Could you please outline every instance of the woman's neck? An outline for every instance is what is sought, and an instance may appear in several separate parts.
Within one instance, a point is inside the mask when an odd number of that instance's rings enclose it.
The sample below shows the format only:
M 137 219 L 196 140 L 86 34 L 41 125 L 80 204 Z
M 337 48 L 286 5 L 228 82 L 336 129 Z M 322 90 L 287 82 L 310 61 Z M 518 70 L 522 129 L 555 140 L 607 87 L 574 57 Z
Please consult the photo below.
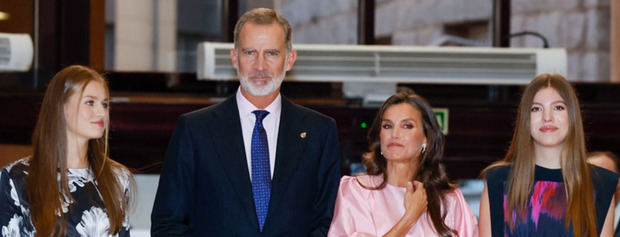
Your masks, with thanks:
M 402 187 L 406 187 L 407 183 L 411 181 L 416 176 L 417 172 L 417 163 L 413 163 L 410 161 L 388 161 L 386 169 L 387 177 L 387 183 L 394 186 Z
M 72 139 L 68 137 L 67 140 L 67 147 L 66 154 L 67 164 L 67 168 L 75 169 L 88 168 L 87 152 L 88 150 L 88 141 L 84 139 L 78 139 L 76 138 Z
M 552 169 L 557 169 L 561 168 L 562 146 L 546 147 L 541 146 L 534 144 L 534 149 L 535 161 L 536 165 Z

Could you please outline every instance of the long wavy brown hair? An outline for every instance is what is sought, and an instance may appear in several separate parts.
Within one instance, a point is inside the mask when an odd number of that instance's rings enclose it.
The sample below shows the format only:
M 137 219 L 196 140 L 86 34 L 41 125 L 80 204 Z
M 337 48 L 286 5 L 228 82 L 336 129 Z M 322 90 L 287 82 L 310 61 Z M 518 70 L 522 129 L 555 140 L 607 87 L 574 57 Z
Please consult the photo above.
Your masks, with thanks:
M 444 221 L 448 210 L 442 210 L 441 204 L 445 202 L 444 195 L 453 190 L 456 186 L 450 182 L 440 163 L 443 157 L 444 145 L 444 137 L 434 113 L 430 105 L 425 99 L 408 88 L 402 87 L 393 95 L 387 99 L 379 109 L 367 136 L 369 144 L 369 152 L 365 153 L 363 158 L 363 162 L 367 169 L 367 174 L 372 175 L 381 175 L 383 179 L 382 183 L 375 187 L 365 187 L 374 190 L 382 189 L 386 186 L 387 178 L 387 159 L 381 155 L 380 132 L 384 113 L 391 106 L 405 103 L 410 105 L 420 112 L 422 118 L 424 133 L 427 139 L 427 147 L 425 151 L 421 153 L 416 175 L 411 181 L 417 180 L 423 183 L 427 193 L 427 212 L 437 233 L 441 236 L 445 236 L 458 235 L 457 231 L 447 226 Z
M 66 68 L 57 73 L 50 82 L 46 90 L 32 138 L 33 152 L 29 162 L 28 175 L 26 179 L 26 196 L 30 205 L 31 218 L 38 236 L 64 236 L 66 230 L 65 217 L 61 208 L 61 202 L 67 197 L 73 201 L 69 190 L 66 172 L 58 172 L 67 170 L 67 123 L 64 113 L 65 105 L 72 94 L 79 93 L 81 99 L 84 88 L 91 82 L 98 82 L 103 85 L 107 95 L 110 95 L 106 80 L 98 73 L 87 67 L 74 65 Z M 124 166 L 112 160 L 107 156 L 108 148 L 108 129 L 106 124 L 104 137 L 88 140 L 87 160 L 90 168 L 93 172 L 109 218 L 109 233 L 114 234 L 119 232 L 125 217 L 131 194 L 124 191 L 115 171 L 121 169 L 128 170 Z M 130 174 L 130 185 L 134 185 Z M 60 173 L 60 182 L 56 179 Z
M 533 187 L 535 164 L 533 140 L 530 130 L 530 115 L 534 97 L 539 90 L 550 87 L 556 90 L 566 104 L 569 120 L 569 129 L 564 144 L 560 161 L 563 179 L 566 188 L 568 205 L 564 227 L 568 230 L 572 224 L 575 236 L 597 236 L 597 222 L 594 210 L 593 184 L 590 175 L 590 168 L 586 162 L 586 150 L 580 105 L 576 94 L 570 83 L 563 76 L 556 74 L 541 74 L 532 80 L 523 92 L 519 106 L 512 141 L 504 159 L 491 165 L 484 170 L 481 175 L 485 176 L 488 169 L 499 166 L 511 165 L 511 170 L 507 182 L 507 198 L 504 212 L 508 219 L 509 227 L 514 228 L 512 212 L 520 216 L 527 210 L 528 202 L 528 197 Z

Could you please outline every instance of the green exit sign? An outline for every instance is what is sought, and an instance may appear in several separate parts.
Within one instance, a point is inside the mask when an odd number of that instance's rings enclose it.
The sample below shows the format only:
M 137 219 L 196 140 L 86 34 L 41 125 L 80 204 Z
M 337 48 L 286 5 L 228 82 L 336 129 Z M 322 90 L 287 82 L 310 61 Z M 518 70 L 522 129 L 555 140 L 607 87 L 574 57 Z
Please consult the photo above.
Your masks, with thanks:
M 432 109 L 438 122 L 442 132 L 444 135 L 448 135 L 449 114 L 449 112 L 448 108 L 434 108 Z

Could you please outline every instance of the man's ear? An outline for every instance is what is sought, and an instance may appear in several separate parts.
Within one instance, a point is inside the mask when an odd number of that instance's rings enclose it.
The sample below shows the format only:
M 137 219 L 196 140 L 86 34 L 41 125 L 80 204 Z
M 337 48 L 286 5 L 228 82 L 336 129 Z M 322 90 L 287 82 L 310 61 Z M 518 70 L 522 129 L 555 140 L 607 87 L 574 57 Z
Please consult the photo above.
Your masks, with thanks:
M 286 71 L 290 71 L 293 67 L 294 64 L 296 60 L 297 55 L 297 51 L 295 50 L 290 50 L 290 52 L 288 52 L 288 59 Z
M 231 49 L 230 52 L 230 56 L 232 63 L 234 69 L 238 69 L 238 64 L 237 57 L 235 49 Z

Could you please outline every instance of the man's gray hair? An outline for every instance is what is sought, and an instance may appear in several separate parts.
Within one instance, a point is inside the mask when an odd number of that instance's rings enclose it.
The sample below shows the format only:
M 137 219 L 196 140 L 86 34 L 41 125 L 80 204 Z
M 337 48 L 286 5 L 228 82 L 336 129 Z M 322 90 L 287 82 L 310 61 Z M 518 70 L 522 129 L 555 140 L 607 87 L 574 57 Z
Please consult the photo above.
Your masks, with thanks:
M 271 24 L 275 21 L 281 26 L 284 32 L 285 38 L 285 42 L 287 51 L 292 50 L 292 31 L 291 27 L 289 23 L 283 16 L 272 9 L 266 8 L 255 8 L 245 13 L 240 17 L 235 26 L 234 31 L 234 48 L 238 50 L 241 30 L 245 24 L 245 23 L 250 22 L 262 25 Z

